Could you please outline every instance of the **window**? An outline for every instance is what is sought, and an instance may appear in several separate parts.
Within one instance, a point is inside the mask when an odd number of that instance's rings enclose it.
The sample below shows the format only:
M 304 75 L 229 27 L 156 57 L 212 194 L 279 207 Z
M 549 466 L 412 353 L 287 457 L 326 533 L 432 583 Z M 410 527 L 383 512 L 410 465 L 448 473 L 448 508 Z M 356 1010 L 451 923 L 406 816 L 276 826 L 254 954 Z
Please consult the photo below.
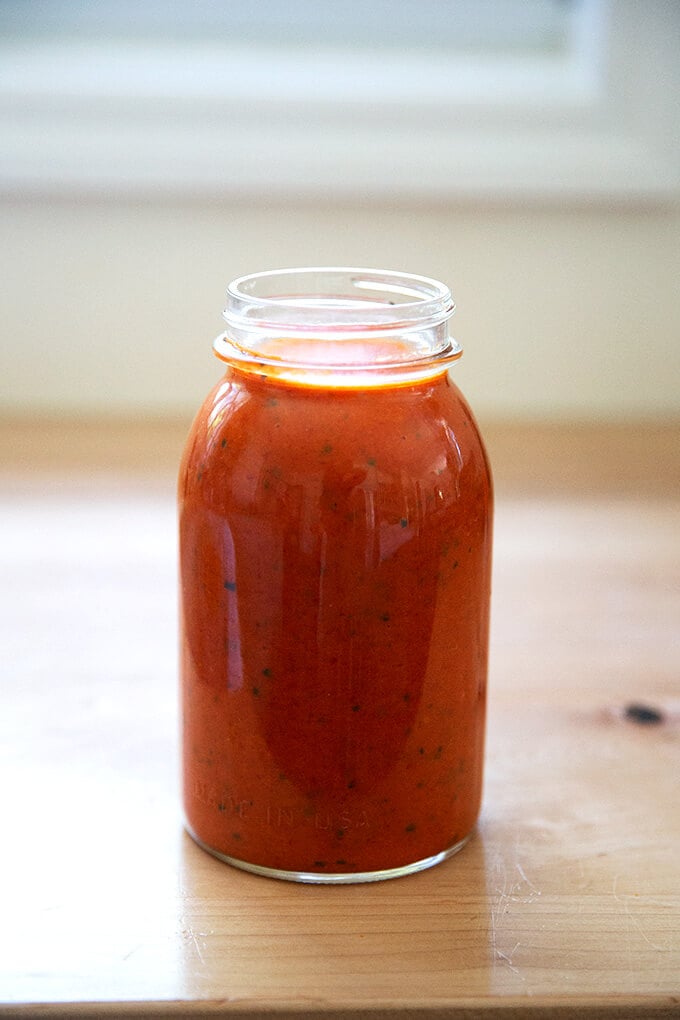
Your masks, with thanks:
M 680 146 L 673 107 L 679 81 L 674 38 L 680 26 L 680 7 L 653 0 L 643 5 L 584 0 L 346 0 L 341 4 L 319 0 L 262 0 L 258 3 L 106 0 L 6 0 L 0 7 L 0 184 L 6 191 L 67 190 L 107 192 L 415 197 L 662 197 L 678 191 Z

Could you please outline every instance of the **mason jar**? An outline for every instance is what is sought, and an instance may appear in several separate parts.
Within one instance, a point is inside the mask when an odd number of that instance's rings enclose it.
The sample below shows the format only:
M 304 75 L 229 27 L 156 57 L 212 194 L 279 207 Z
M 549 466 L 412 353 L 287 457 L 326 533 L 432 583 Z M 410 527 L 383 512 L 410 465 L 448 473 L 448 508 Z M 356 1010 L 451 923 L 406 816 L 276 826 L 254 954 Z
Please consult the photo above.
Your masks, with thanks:
M 439 863 L 463 847 L 478 818 L 482 786 L 490 590 L 492 486 L 488 461 L 472 412 L 448 372 L 462 351 L 447 329 L 454 307 L 448 287 L 431 279 L 397 272 L 346 268 L 309 268 L 259 273 L 236 280 L 228 288 L 225 331 L 213 345 L 226 370 L 198 412 L 185 447 L 179 485 L 184 797 L 187 829 L 201 846 L 227 863 L 262 875 L 305 882 L 348 883 L 402 876 Z

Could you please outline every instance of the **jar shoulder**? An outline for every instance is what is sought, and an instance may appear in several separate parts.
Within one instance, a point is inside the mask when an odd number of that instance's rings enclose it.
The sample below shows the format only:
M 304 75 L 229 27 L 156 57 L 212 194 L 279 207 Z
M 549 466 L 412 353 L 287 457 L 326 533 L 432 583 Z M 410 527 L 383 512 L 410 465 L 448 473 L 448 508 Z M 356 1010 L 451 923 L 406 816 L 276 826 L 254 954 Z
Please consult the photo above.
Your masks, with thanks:
M 263 494 L 285 482 L 289 487 L 386 489 L 393 485 L 451 483 L 459 486 L 462 475 L 471 487 L 491 490 L 490 468 L 484 445 L 471 409 L 458 388 L 446 376 L 427 385 L 378 390 L 340 391 L 284 386 L 261 380 L 243 380 L 240 373 L 230 373 L 211 391 L 195 419 L 186 444 L 180 472 L 180 497 L 201 485 L 216 496 L 235 486 L 252 491 L 259 486 Z

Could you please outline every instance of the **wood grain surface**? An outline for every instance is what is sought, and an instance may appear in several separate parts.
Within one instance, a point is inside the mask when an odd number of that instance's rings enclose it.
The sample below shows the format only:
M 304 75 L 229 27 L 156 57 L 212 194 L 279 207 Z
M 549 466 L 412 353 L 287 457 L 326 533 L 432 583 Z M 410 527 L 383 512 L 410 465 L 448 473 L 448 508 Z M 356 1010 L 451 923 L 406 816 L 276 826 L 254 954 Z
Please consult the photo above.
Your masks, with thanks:
M 488 430 L 498 485 L 487 763 L 483 813 L 476 835 L 458 856 L 430 871 L 390 882 L 348 887 L 300 886 L 239 873 L 205 854 L 183 832 L 178 796 L 174 469 L 184 424 L 119 425 L 12 423 L 0 429 L 1 471 L 0 534 L 2 674 L 0 769 L 3 830 L 0 845 L 0 1016 L 85 1016 L 371 1017 L 635 1017 L 680 1015 L 680 432 L 676 427 L 615 430 L 507 427 Z

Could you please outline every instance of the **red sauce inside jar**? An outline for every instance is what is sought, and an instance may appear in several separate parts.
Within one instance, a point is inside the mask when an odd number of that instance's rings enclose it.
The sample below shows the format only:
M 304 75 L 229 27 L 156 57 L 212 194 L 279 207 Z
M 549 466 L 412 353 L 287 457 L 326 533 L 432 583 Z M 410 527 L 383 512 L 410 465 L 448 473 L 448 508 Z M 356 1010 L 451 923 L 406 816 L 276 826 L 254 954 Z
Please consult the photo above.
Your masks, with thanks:
M 186 448 L 180 480 L 181 568 L 185 807 L 189 830 L 204 846 L 230 859 L 278 871 L 323 875 L 358 874 L 403 867 L 440 853 L 461 842 L 475 825 L 481 798 L 490 585 L 491 480 L 483 447 L 469 407 L 445 372 L 420 382 L 341 388 L 284 380 L 274 372 L 230 368 L 196 417 Z

